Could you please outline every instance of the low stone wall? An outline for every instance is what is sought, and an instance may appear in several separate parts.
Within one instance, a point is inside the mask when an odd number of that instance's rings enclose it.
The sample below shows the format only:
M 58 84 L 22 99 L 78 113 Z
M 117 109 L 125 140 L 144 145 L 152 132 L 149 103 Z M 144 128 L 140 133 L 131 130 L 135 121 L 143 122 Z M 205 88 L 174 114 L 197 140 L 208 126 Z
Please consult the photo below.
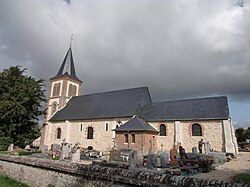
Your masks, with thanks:
M 116 186 L 120 187 L 131 186 L 159 186 L 170 187 L 179 186 L 177 187 L 185 186 L 192 187 L 215 186 L 225 186 L 229 187 L 242 186 L 248 186 L 245 184 L 239 184 L 213 180 L 202 180 L 193 178 L 178 176 L 170 176 L 156 171 L 144 170 L 130 170 L 119 168 L 112 168 L 93 165 L 86 165 L 62 161 L 57 161 L 27 157 L 0 155 L 0 174 L 3 174 L 34 187 L 46 187 L 50 186 L 61 187 L 68 186 L 72 187 L 77 186 L 91 187 L 98 186 Z

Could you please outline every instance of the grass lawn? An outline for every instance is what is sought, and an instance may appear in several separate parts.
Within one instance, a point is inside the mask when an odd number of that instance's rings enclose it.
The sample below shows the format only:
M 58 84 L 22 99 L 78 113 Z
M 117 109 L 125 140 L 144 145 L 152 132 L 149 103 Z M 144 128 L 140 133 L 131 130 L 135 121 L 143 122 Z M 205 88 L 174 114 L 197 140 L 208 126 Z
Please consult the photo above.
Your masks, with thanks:
M 6 151 L 0 151 L 0 154 L 8 154 L 8 152 Z
M 245 182 L 249 184 L 250 184 L 250 173 L 241 173 L 243 174 L 239 174 L 234 178 L 235 182 Z
M 5 176 L 0 175 L 0 187 L 29 187 L 28 185 L 17 182 L 17 181 Z

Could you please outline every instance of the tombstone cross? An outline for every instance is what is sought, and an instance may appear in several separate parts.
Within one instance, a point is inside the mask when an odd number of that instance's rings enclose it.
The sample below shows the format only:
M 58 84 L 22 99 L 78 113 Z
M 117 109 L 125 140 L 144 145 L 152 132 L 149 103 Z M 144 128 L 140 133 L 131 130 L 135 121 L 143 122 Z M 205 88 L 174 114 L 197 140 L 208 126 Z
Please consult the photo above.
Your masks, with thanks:
M 65 137 L 63 140 L 63 147 L 65 145 L 66 141 Z

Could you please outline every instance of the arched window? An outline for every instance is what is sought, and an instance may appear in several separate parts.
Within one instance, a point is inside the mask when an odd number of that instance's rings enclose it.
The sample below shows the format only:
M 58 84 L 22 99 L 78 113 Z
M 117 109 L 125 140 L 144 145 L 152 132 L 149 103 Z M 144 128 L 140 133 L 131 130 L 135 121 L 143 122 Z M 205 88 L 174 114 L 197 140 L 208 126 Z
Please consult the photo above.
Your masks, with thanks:
M 59 96 L 60 94 L 61 83 L 58 83 L 57 88 L 57 90 L 56 95 Z
M 74 85 L 72 91 L 72 96 L 75 96 L 76 94 L 76 89 L 77 89 L 76 85 Z
M 53 89 L 53 94 L 51 95 L 56 96 L 57 88 L 57 84 L 54 84 Z
M 61 139 L 61 128 L 58 128 L 56 134 L 57 139 Z
M 69 86 L 68 95 L 70 98 L 72 95 L 72 86 L 74 85 L 70 84 Z
M 160 136 L 166 136 L 166 126 L 163 124 L 161 124 L 160 127 Z
M 51 95 L 55 96 L 59 96 L 60 92 L 61 83 L 55 83 L 53 87 L 53 94 Z
M 92 127 L 88 127 L 87 132 L 87 139 L 93 139 L 93 128 Z
M 57 108 L 57 102 L 53 102 L 52 104 L 51 115 L 52 115 L 56 112 Z
M 202 136 L 202 129 L 200 124 L 196 123 L 192 125 L 192 136 Z
M 69 86 L 68 95 L 69 97 L 74 96 L 76 95 L 76 91 L 77 87 L 74 85 L 70 84 Z

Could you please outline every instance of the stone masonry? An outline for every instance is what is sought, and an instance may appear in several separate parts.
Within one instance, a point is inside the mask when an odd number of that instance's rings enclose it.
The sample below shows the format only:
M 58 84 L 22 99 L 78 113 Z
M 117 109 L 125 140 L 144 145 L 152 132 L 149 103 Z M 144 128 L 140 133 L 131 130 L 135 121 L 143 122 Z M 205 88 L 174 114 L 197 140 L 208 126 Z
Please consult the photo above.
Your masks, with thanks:
M 221 186 L 234 187 L 247 187 L 247 184 L 226 182 L 215 180 L 205 180 L 194 178 L 178 176 L 172 176 L 155 171 L 149 170 L 145 170 L 114 168 L 104 167 L 93 165 L 86 165 L 62 161 L 57 161 L 27 157 L 10 156 L 0 155 L 0 175 L 6 175 L 17 180 L 28 184 L 33 187 L 45 187 L 49 185 L 57 187 L 72 186 L 121 186 L 159 186 L 172 187 L 176 186 L 180 187 L 185 186 L 196 187 L 215 186 L 219 187 Z

